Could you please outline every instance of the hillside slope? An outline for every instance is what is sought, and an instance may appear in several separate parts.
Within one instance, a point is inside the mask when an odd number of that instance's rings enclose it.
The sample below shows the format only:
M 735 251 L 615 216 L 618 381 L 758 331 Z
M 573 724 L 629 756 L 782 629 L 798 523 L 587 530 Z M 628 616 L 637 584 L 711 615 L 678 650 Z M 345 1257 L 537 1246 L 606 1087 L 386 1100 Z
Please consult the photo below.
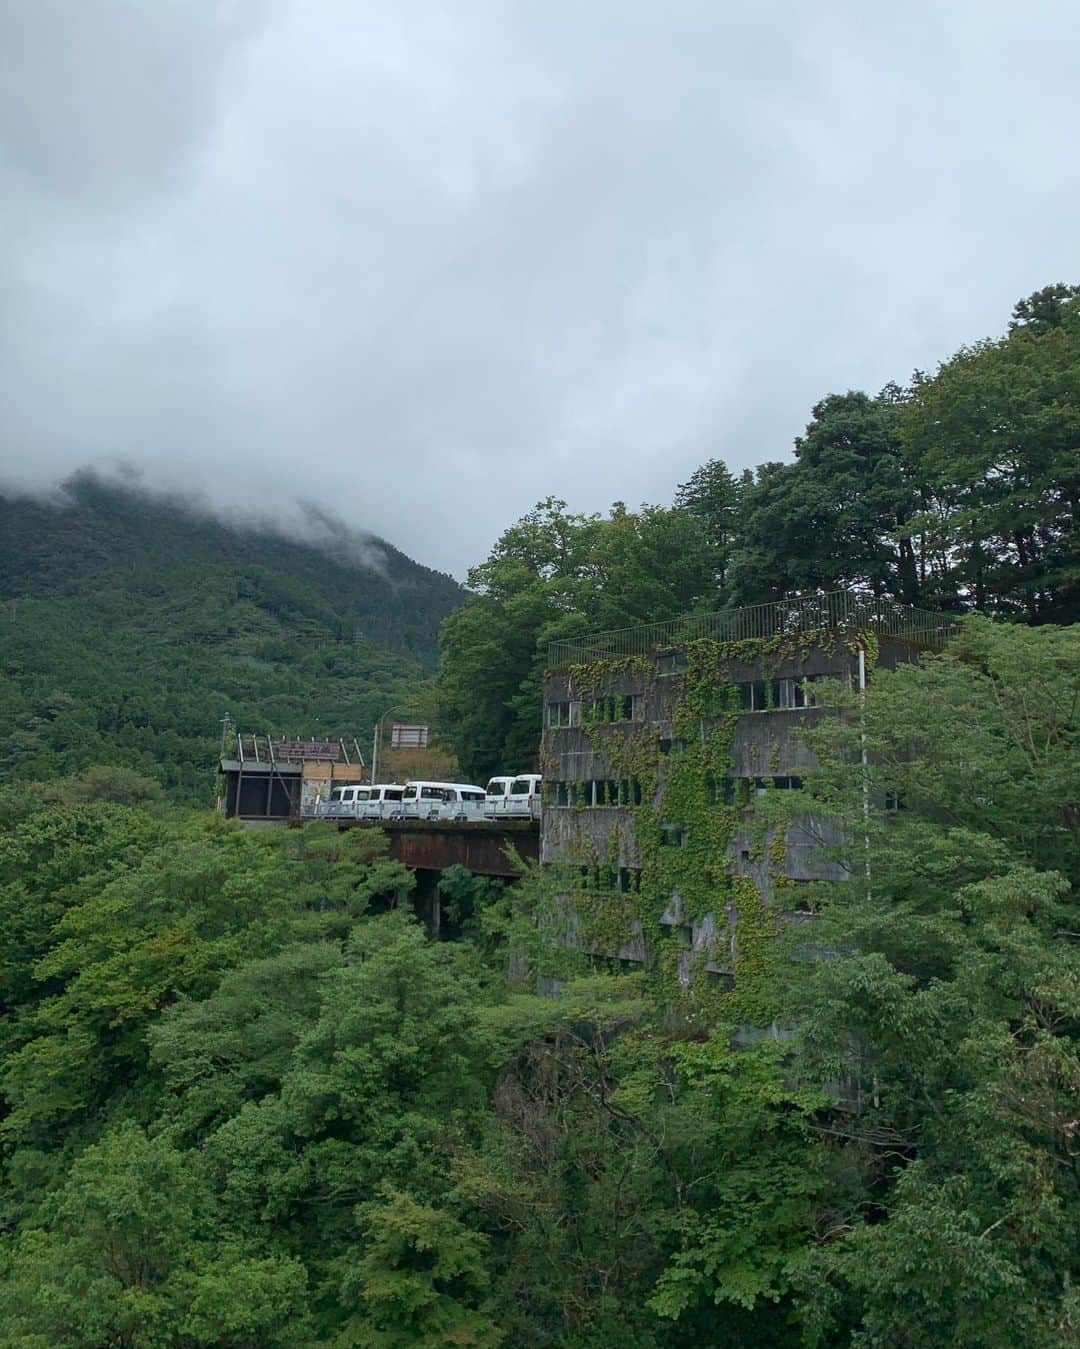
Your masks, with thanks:
M 72 482 L 56 505 L 0 495 L 0 781 L 49 778 L 99 763 L 122 764 L 157 778 L 180 799 L 206 802 L 212 789 L 220 719 L 227 711 L 243 728 L 336 736 L 362 734 L 391 703 L 410 700 L 435 662 L 438 625 L 463 594 L 454 579 L 420 566 L 380 540 L 325 526 L 329 546 L 301 542 L 265 529 L 236 528 L 177 503 L 82 477 Z

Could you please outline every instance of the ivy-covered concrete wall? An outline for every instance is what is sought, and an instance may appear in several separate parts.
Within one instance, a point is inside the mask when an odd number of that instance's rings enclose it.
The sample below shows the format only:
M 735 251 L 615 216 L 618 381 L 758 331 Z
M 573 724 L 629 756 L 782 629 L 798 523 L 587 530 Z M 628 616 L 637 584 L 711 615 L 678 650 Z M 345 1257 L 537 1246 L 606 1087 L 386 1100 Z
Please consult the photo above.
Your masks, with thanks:
M 739 1016 L 752 1020 L 767 1010 L 755 1004 L 755 976 L 768 962 L 781 910 L 772 904 L 776 880 L 839 879 L 839 866 L 818 856 L 820 844 L 838 842 L 807 816 L 781 839 L 752 837 L 747 827 L 747 805 L 760 790 L 797 789 L 800 774 L 814 765 L 800 734 L 810 721 L 835 713 L 817 706 L 779 707 L 781 681 L 796 681 L 800 702 L 812 702 L 814 682 L 831 677 L 857 686 L 860 645 L 869 669 L 918 657 L 912 647 L 854 631 L 820 631 L 726 644 L 704 639 L 649 653 L 549 670 L 545 680 L 545 721 L 540 758 L 546 784 L 540 859 L 560 874 L 568 934 L 588 950 L 650 968 L 667 967 L 682 985 L 702 970 L 736 1003 Z M 747 699 L 770 702 L 767 710 L 744 710 Z

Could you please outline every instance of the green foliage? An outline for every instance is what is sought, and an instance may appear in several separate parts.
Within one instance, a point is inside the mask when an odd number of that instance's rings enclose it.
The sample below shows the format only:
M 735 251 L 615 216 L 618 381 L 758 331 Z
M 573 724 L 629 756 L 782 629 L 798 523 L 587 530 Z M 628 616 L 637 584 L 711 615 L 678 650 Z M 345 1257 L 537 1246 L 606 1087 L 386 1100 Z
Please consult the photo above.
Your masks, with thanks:
M 442 658 L 436 700 L 440 727 L 466 770 L 481 780 L 496 771 L 526 771 L 535 766 L 540 730 L 542 677 L 550 641 L 590 629 L 647 621 L 696 608 L 713 595 L 715 558 L 698 520 L 687 511 L 645 507 L 635 514 L 616 502 L 608 518 L 567 514 L 564 502 L 548 498 L 502 535 L 487 561 L 469 572 L 469 584 L 475 594 L 446 620 L 441 634 Z
M 362 1223 L 366 1244 L 353 1281 L 345 1286 L 346 1295 L 353 1287 L 364 1311 L 356 1325 L 345 1328 L 337 1343 L 404 1349 L 408 1346 L 474 1346 L 478 1349 L 493 1349 L 504 1340 L 488 1316 L 471 1305 L 482 1299 L 489 1281 L 484 1237 L 465 1228 L 452 1214 L 421 1204 L 402 1192 L 388 1190 L 380 1200 L 365 1207 Z
M 1080 1069 L 1080 981 L 1076 951 L 1077 834 L 1080 628 L 1023 630 L 972 619 L 957 651 L 874 677 L 862 718 L 825 721 L 813 740 L 822 767 L 806 780 L 818 813 L 835 816 L 848 840 L 863 842 L 849 882 L 831 886 L 819 899 L 818 942 L 832 957 L 812 965 L 790 991 L 804 1026 L 796 1068 L 807 1080 L 852 1079 L 861 1099 L 860 1112 L 836 1132 L 849 1134 L 859 1178 L 837 1240 L 808 1255 L 804 1276 L 813 1344 L 832 1344 L 848 1333 L 856 1345 L 1063 1345 L 1073 1336 L 1080 1203 L 1073 1134 Z M 903 808 L 885 815 L 865 812 L 866 791 L 875 802 L 893 792 Z
M 909 603 L 920 603 L 916 562 L 905 524 L 920 506 L 913 477 L 900 455 L 898 391 L 890 387 L 875 399 L 859 392 L 831 395 L 814 406 L 806 434 L 795 441 L 795 463 L 764 465 L 742 495 L 742 526 L 737 535 L 731 569 L 732 584 L 739 602 L 749 603 L 772 599 L 789 592 L 854 587 L 890 594 Z
M 0 1304 L 3 1314 L 2 1345 L 27 1349 L 38 1346 L 129 1347 L 136 1349 L 225 1344 L 298 1345 L 304 1343 L 305 1272 L 299 1260 L 284 1258 L 253 1258 L 227 1240 L 205 1171 L 197 1159 L 147 1137 L 135 1124 L 125 1122 L 77 1156 L 61 1187 L 44 1200 L 36 1222 L 25 1227 L 7 1253 Z
M 716 1169 L 696 1182 L 692 1205 L 679 1215 L 680 1245 L 660 1277 L 650 1305 L 662 1315 L 677 1320 L 693 1309 L 727 1304 L 748 1310 L 762 1308 L 760 1320 L 775 1321 L 764 1308 L 782 1301 L 792 1288 L 792 1275 L 812 1217 L 814 1202 L 823 1189 L 821 1162 L 808 1145 L 807 1117 L 820 1098 L 793 1092 L 777 1068 L 784 1050 L 774 1041 L 736 1055 L 718 1036 L 702 1043 L 692 1042 L 672 1047 L 671 1068 L 682 1088 L 685 1128 Z
M 850 881 L 803 889 L 819 916 L 800 929 L 800 961 L 783 958 L 771 913 L 738 894 L 740 949 L 762 958 L 735 971 L 744 1001 L 720 991 L 674 1011 L 667 978 L 597 972 L 581 952 L 565 951 L 558 997 L 539 997 L 519 976 L 538 950 L 535 871 L 509 893 L 459 871 L 446 880 L 455 940 L 431 941 L 405 909 L 406 878 L 372 833 L 319 827 L 253 832 L 161 805 L 82 800 L 83 784 L 55 784 L 55 802 L 25 801 L 0 824 L 0 904 L 9 939 L 0 964 L 5 1014 L 0 1060 L 5 1139 L 0 1247 L 0 1346 L 452 1345 L 644 1349 L 699 1346 L 1063 1346 L 1075 1338 L 1080 1237 L 1074 1106 L 1080 1087 L 1080 986 L 1076 962 L 1077 630 L 1007 627 L 973 619 L 955 652 L 874 676 L 864 702 L 808 731 L 820 766 L 806 775 L 808 799 L 852 864 Z M 707 707 L 723 731 L 723 651 L 702 648 L 689 663 L 676 720 L 696 723 Z M 685 849 L 658 877 L 704 906 L 733 893 L 716 857 Z M 718 847 L 732 820 L 692 786 L 707 761 L 692 753 L 672 807 Z M 736 1020 L 783 1014 L 778 1038 L 733 1034 Z M 770 826 L 800 805 L 781 792 L 767 803 Z M 903 809 L 875 809 L 892 792 Z
M 728 478 L 713 500 L 708 486 L 721 466 L 710 460 L 679 492 L 724 543 L 731 563 L 724 574 L 728 602 L 755 603 L 798 591 L 854 586 L 928 608 L 970 609 L 1031 622 L 1071 622 L 1077 620 L 1080 553 L 1077 518 L 1080 499 L 1080 288 L 1055 284 L 1016 304 L 1008 335 L 963 348 L 930 375 L 919 372 L 906 390 L 890 383 L 876 398 L 857 391 L 830 395 L 815 405 L 805 435 L 796 439 L 794 463 L 767 463 L 745 476 L 733 498 Z
M 214 795 L 213 769 L 225 712 L 243 729 L 351 737 L 369 727 L 392 703 L 416 703 L 434 657 L 438 625 L 463 593 L 451 579 L 420 567 L 378 540 L 357 540 L 343 530 L 309 545 L 270 532 L 233 528 L 178 504 L 82 480 L 69 484 L 65 501 L 55 506 L 0 496 L 0 782 L 66 778 L 104 764 L 160 783 L 174 799 L 207 805 Z M 86 778 L 86 792 L 109 800 L 107 783 Z
M 698 518 L 702 523 L 712 550 L 716 582 L 721 591 L 725 587 L 734 541 L 738 537 L 742 507 L 741 485 L 722 461 L 712 458 L 693 473 L 688 481 L 677 489 L 674 501 L 674 507 Z
M 922 514 L 910 523 L 934 555 L 949 561 L 940 582 L 981 610 L 1031 622 L 1071 622 L 1080 617 L 1080 466 L 1080 291 L 1058 287 L 1056 297 L 1045 291 L 1016 307 L 1017 319 L 1007 337 L 963 348 L 930 377 L 918 376 L 902 416 L 901 431 L 905 455 L 922 482 L 926 500 Z

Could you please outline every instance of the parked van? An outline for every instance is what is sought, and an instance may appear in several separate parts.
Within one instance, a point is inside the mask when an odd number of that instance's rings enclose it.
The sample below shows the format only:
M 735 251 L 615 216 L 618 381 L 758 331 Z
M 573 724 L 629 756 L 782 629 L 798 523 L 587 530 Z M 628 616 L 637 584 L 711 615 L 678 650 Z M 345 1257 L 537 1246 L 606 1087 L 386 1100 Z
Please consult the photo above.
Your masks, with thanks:
M 496 776 L 489 781 L 486 794 L 485 813 L 488 818 L 539 818 L 542 778 L 539 773 L 505 776 Z
M 510 787 L 514 779 L 513 775 L 493 776 L 488 782 L 486 789 L 485 812 L 486 818 L 494 818 L 505 813 L 505 804 L 509 796 Z
M 400 784 L 375 784 L 363 789 L 366 795 L 357 802 L 357 819 L 378 819 L 391 817 L 400 812 L 402 798 L 405 788 Z
M 401 817 L 428 820 L 482 820 L 484 815 L 485 795 L 484 789 L 473 784 L 438 782 L 412 781 L 405 784 L 400 805 Z
M 514 778 L 510 786 L 506 812 L 510 817 L 539 819 L 541 811 L 542 779 L 541 774 L 523 774 Z
M 351 818 L 357 815 L 359 805 L 366 799 L 367 787 L 351 784 L 333 785 L 328 798 L 317 797 L 310 808 L 305 809 L 304 814 L 318 817 L 339 818 Z

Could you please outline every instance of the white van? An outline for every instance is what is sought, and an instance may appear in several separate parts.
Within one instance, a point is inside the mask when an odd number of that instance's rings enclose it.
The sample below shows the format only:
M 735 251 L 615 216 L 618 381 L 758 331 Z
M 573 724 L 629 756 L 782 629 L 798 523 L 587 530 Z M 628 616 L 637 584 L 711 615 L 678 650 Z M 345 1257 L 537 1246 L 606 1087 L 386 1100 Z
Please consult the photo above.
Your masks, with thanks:
M 488 818 L 493 818 L 506 813 L 505 808 L 514 775 L 493 777 L 487 782 L 484 814 Z
M 333 785 L 328 798 L 317 797 L 313 805 L 305 813 L 318 817 L 337 818 L 351 818 L 357 815 L 359 805 L 366 799 L 367 787 L 351 784 Z
M 515 818 L 528 818 L 539 819 L 541 811 L 542 779 L 541 774 L 525 774 L 516 776 L 511 783 L 507 800 L 506 814 Z
M 411 781 L 406 783 L 400 803 L 401 817 L 428 820 L 483 820 L 485 796 L 484 789 L 473 784 L 442 782 Z
M 486 794 L 485 815 L 489 818 L 539 818 L 542 778 L 540 774 L 520 774 L 508 776 L 496 776 L 489 781 Z
M 402 797 L 405 789 L 402 784 L 375 784 L 361 790 L 367 794 L 358 801 L 357 818 L 364 819 L 378 819 L 391 817 L 400 813 Z

